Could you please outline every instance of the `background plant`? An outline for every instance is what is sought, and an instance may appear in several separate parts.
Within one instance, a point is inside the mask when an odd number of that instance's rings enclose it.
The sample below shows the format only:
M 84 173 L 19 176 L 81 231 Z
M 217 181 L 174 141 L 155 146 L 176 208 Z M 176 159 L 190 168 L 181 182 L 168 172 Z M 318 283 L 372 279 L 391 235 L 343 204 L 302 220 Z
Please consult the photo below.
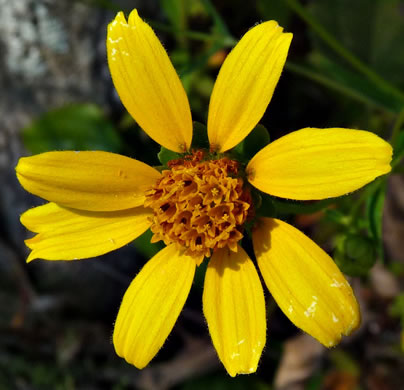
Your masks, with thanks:
M 364 328 L 346 344 L 326 353 L 315 354 L 319 367 L 312 366 L 305 374 L 305 386 L 312 389 L 336 388 L 339 382 L 347 389 L 366 388 L 372 384 L 385 382 L 387 389 L 394 389 L 398 382 L 391 378 L 393 371 L 399 379 L 398 369 L 403 358 L 399 348 L 404 312 L 401 296 L 396 289 L 386 297 L 380 292 L 391 284 L 402 285 L 404 273 L 403 259 L 396 258 L 383 234 L 385 202 L 391 200 L 404 187 L 391 184 L 403 171 L 404 143 L 404 53 L 402 46 L 404 35 L 404 6 L 401 0 L 335 0 L 309 1 L 287 0 L 257 0 L 247 5 L 242 0 L 159 0 L 142 13 L 163 41 L 189 95 L 194 120 L 205 124 L 210 93 L 218 70 L 226 55 L 246 30 L 260 20 L 275 19 L 294 36 L 287 64 L 268 110 L 261 122 L 263 126 L 239 146 L 239 150 L 260 148 L 264 137 L 272 140 L 309 124 L 314 127 L 331 127 L 335 125 L 372 131 L 389 141 L 394 149 L 392 178 L 382 177 L 361 190 L 341 198 L 315 202 L 290 202 L 268 197 L 261 200 L 270 214 L 289 221 L 303 229 L 331 254 L 343 272 L 354 277 L 353 283 L 362 300 L 361 305 L 364 315 Z M 114 360 L 113 352 L 108 350 L 108 330 L 115 312 L 95 313 L 84 303 L 81 309 L 85 315 L 69 317 L 69 309 L 77 314 L 77 306 L 59 302 L 50 317 L 28 308 L 19 324 L 20 310 L 4 315 L 4 335 L 10 338 L 10 329 L 18 329 L 14 349 L 0 356 L 0 384 L 7 385 L 19 377 L 33 388 L 85 388 L 86 384 L 126 389 L 138 386 L 144 378 L 132 368 Z M 49 108 L 21 130 L 21 137 L 28 153 L 67 149 L 107 150 L 132 156 L 157 166 L 167 158 L 154 142 L 145 136 L 112 94 L 106 103 L 70 99 L 64 104 L 49 102 Z M 268 296 L 269 342 L 257 375 L 231 380 L 207 358 L 203 362 L 208 368 L 187 366 L 187 374 L 179 377 L 173 374 L 177 357 L 203 355 L 207 333 L 202 319 L 194 316 L 198 312 L 204 271 L 200 268 L 186 313 L 166 351 L 160 354 L 153 370 L 167 370 L 164 387 L 175 384 L 180 389 L 213 387 L 220 388 L 273 388 L 274 378 L 278 379 L 292 338 L 297 332 L 284 319 Z M 160 248 L 144 235 L 134 243 L 138 255 L 131 267 L 123 266 L 116 272 L 99 258 L 94 268 L 104 269 L 105 277 L 117 280 L 115 308 L 119 303 L 120 291 L 148 258 Z M 80 0 L 80 5 L 101 13 L 107 21 L 112 20 L 115 12 L 144 6 L 143 2 L 99 0 Z M 48 330 L 48 337 L 40 337 L 41 343 L 53 349 L 50 354 L 39 353 L 33 365 L 27 361 L 29 354 L 21 345 L 21 334 L 32 335 L 40 323 Z M 30 304 L 41 302 L 40 297 L 54 297 L 48 286 L 37 286 L 39 276 L 20 262 L 21 270 L 39 300 L 31 299 Z M 98 331 L 105 338 L 99 357 L 96 350 L 85 352 L 83 334 L 95 335 Z M 387 276 L 388 282 L 374 281 L 375 268 Z M 66 333 L 61 334 L 57 325 L 66 321 L 70 324 Z M 366 359 L 361 352 L 377 351 Z M 73 289 L 76 282 L 72 281 L 65 289 Z

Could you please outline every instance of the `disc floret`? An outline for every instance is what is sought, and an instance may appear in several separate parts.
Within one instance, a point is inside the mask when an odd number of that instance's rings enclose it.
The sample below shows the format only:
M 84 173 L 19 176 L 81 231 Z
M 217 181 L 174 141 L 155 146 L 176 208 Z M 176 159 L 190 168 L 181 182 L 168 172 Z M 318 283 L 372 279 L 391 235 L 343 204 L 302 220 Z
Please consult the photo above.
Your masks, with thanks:
M 252 205 L 250 193 L 240 176 L 240 166 L 238 162 L 225 157 L 212 160 L 205 159 L 205 151 L 199 150 L 182 158 L 168 162 L 168 169 L 162 171 L 162 177 L 146 194 L 145 207 L 153 208 L 154 214 L 151 229 L 153 233 L 152 242 L 163 240 L 166 245 L 175 243 L 186 249 L 186 253 L 196 258 L 199 264 L 206 257 L 210 257 L 213 251 L 227 246 L 231 251 L 237 251 L 237 243 L 243 236 L 243 225 L 252 212 Z

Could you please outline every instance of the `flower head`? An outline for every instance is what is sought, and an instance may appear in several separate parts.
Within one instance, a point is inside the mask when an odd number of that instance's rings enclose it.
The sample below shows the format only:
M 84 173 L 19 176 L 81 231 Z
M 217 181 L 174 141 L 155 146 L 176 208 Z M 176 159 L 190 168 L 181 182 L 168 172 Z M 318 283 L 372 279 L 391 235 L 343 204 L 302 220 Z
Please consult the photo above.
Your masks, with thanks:
M 203 160 L 204 154 L 200 151 L 187 156 L 183 159 L 169 162 L 170 169 L 162 172 L 162 177 L 146 194 L 146 200 L 143 206 L 152 208 L 154 212 L 153 223 L 151 227 L 153 234 L 152 242 L 163 240 L 167 246 L 173 242 L 179 244 L 179 248 L 186 248 L 185 253 L 195 258 L 199 265 L 205 257 L 211 257 L 212 252 L 220 248 L 228 247 L 232 252 L 237 252 L 237 243 L 243 236 L 242 232 L 243 226 L 252 210 L 252 203 L 249 189 L 243 185 L 243 180 L 238 176 L 238 166 L 237 162 L 226 157 L 215 160 Z
M 210 100 L 207 130 L 210 147 L 192 147 L 192 118 L 186 94 L 166 52 L 152 30 L 133 10 L 127 21 L 121 12 L 109 26 L 107 42 L 108 59 L 113 81 L 125 107 L 147 134 L 164 147 L 181 155 L 171 160 L 161 172 L 137 160 L 106 152 L 51 152 L 21 159 L 16 169 L 19 181 L 28 191 L 49 201 L 45 205 L 26 211 L 20 221 L 36 235 L 25 242 L 32 251 L 27 259 L 68 260 L 94 257 L 122 247 L 151 227 L 154 242 L 161 240 L 167 245 L 147 263 L 130 285 L 123 299 L 115 325 L 113 340 L 116 352 L 138 368 L 146 366 L 159 350 L 172 329 L 189 293 L 196 268 L 206 257 L 208 262 L 203 295 L 203 309 L 214 345 L 221 360 L 230 375 L 255 372 L 265 343 L 266 327 L 264 294 L 255 264 L 239 244 L 246 233 L 246 225 L 250 226 L 257 265 L 269 290 L 286 316 L 299 327 L 330 348 L 358 326 L 360 321 L 358 305 L 349 285 L 330 257 L 305 235 L 281 220 L 261 216 L 259 206 L 252 199 L 260 192 L 294 200 L 314 200 L 338 196 L 351 192 L 390 171 L 391 146 L 375 135 L 366 131 L 336 128 L 328 129 L 306 128 L 287 135 L 264 147 L 246 165 L 228 152 L 247 136 L 260 120 L 271 98 L 285 62 L 292 37 L 273 21 L 262 23 L 248 31 L 226 59 L 220 71 Z

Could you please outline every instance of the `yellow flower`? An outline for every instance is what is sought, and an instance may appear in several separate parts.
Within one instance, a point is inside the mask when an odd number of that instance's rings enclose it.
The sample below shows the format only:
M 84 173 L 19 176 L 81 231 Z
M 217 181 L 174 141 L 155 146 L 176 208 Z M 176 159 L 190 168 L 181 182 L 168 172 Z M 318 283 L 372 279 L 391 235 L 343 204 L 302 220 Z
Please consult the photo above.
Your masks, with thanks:
M 51 152 L 21 159 L 16 169 L 19 181 L 26 190 L 50 202 L 29 210 L 21 216 L 21 223 L 37 234 L 25 242 L 32 251 L 27 259 L 70 260 L 94 257 L 126 245 L 151 227 L 154 241 L 162 240 L 168 245 L 148 262 L 130 285 L 123 299 L 115 325 L 113 341 L 117 354 L 140 369 L 146 366 L 159 350 L 172 329 L 190 291 L 196 267 L 205 257 L 209 259 L 204 285 L 203 309 L 214 345 L 220 359 L 231 376 L 256 370 L 266 340 L 266 321 L 264 295 L 255 265 L 240 245 L 246 222 L 253 223 L 252 238 L 257 265 L 269 290 L 285 314 L 292 322 L 328 347 L 333 346 L 358 326 L 360 319 L 358 305 L 349 285 L 330 257 L 306 236 L 290 225 L 278 219 L 258 218 L 250 192 L 259 190 L 270 195 L 297 200 L 320 199 L 338 196 L 354 191 L 390 170 L 392 149 L 385 141 L 366 131 L 336 128 L 328 129 L 306 128 L 287 135 L 266 146 L 253 157 L 246 166 L 235 160 L 227 152 L 245 138 L 260 120 L 271 98 L 285 62 L 292 36 L 272 21 L 260 24 L 248 31 L 226 59 L 217 78 L 210 102 L 207 130 L 211 150 L 191 150 L 192 122 L 188 100 L 180 81 L 164 49 L 152 30 L 133 10 L 127 21 L 121 12 L 109 26 L 107 44 L 109 66 L 115 86 L 125 107 L 147 134 L 166 148 L 182 154 L 182 158 L 168 162 L 168 168 L 161 172 L 137 160 L 106 152 Z

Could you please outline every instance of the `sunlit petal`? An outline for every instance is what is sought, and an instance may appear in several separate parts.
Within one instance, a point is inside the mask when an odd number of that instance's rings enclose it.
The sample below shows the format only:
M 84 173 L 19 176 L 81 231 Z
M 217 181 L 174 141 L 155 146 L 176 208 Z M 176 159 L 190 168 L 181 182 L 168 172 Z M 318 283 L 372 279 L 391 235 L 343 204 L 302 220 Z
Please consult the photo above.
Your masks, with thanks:
M 139 369 L 145 367 L 156 354 L 162 346 L 172 329 L 185 302 L 191 288 L 196 266 L 194 259 L 179 252 L 174 244 L 165 248 L 155 255 L 143 268 L 130 285 L 124 296 L 115 325 L 113 340 L 117 354 Z
M 380 176 L 387 173 L 391 170 L 390 163 L 392 155 L 392 148 L 388 143 L 374 134 L 366 131 L 339 128 L 323 129 L 307 128 L 289 134 L 271 143 L 256 154 L 249 163 L 247 167 L 248 181 L 260 190 L 274 196 L 298 200 L 314 200 L 340 196 L 356 190 Z
M 113 81 L 122 102 L 128 111 L 147 134 L 157 142 L 167 148 L 177 152 L 183 152 L 190 147 L 192 136 L 192 122 L 190 108 L 186 94 L 174 68 L 165 50 L 149 25 L 142 21 L 135 9 L 131 13 L 127 22 L 122 12 L 118 13 L 115 19 L 108 27 L 107 49 L 109 66 Z
M 291 33 L 283 33 L 283 29 L 274 20 L 257 25 L 247 32 L 228 56 L 221 68 L 213 90 L 209 106 L 208 125 L 208 134 L 211 148 L 223 152 L 235 146 L 246 137 L 262 117 L 271 99 L 285 63 L 292 37 Z
M 324 345 L 330 347 L 338 343 L 343 335 L 348 335 L 360 325 L 360 315 L 358 305 L 350 286 L 331 258 L 311 240 L 297 229 L 286 223 L 276 219 L 262 218 L 253 233 L 253 244 L 258 264 L 266 284 L 274 298 L 286 316 L 297 326 L 314 337 Z
M 27 246 L 32 250 L 27 260 L 28 261 L 38 258 L 49 260 L 72 260 L 88 258 L 98 256 L 122 247 L 135 239 L 146 231 L 151 224 L 151 211 L 142 207 L 132 209 L 110 212 L 99 212 L 83 211 L 63 208 L 53 203 L 49 203 L 26 211 L 21 217 L 21 223 L 30 230 L 37 233 L 34 237 L 25 241 Z
M 237 252 L 233 252 L 226 248 L 215 252 L 209 262 L 205 278 L 203 297 L 203 308 L 208 324 L 213 343 L 220 359 L 231 376 L 255 372 L 265 343 L 266 333 L 265 303 L 261 283 L 254 265 L 244 250 L 239 246 Z
M 78 209 L 96 211 L 109 211 L 126 209 L 143 205 L 145 198 L 144 192 L 152 186 L 159 179 L 160 175 L 158 171 L 144 163 L 121 155 L 99 151 L 92 152 L 88 151 L 77 152 L 71 151 L 62 151 L 60 152 L 48 152 L 29 157 L 21 158 L 16 168 L 17 177 L 23 187 L 28 191 L 49 201 L 57 203 L 62 206 Z

